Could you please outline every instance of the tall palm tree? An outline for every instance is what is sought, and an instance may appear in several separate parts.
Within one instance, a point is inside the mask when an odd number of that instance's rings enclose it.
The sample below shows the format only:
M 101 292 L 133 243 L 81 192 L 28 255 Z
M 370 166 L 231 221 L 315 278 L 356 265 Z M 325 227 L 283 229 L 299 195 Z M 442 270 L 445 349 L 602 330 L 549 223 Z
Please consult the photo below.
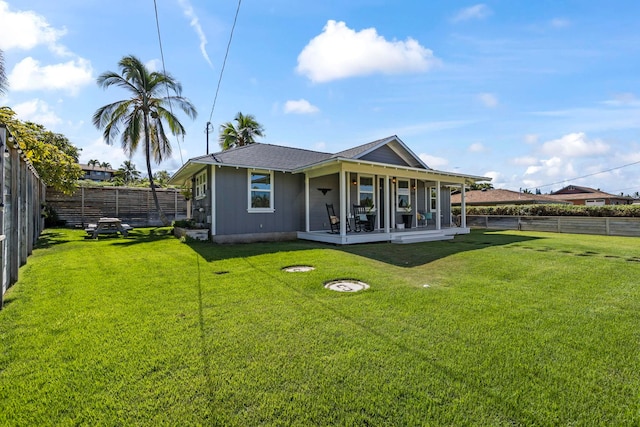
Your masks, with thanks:
M 8 84 L 8 83 L 7 77 L 5 72 L 4 59 L 3 52 L 4 51 L 0 50 L 0 94 L 4 94 L 7 88 Z
M 111 169 L 112 167 L 112 165 L 108 162 L 101 162 L 99 166 L 106 169 Z
M 93 168 L 97 167 L 95 166 L 100 166 L 100 164 L 99 160 L 95 159 L 92 159 L 88 161 L 87 165 L 92 167 Z
M 182 85 L 170 75 L 163 72 L 150 72 L 142 62 L 134 56 L 125 56 L 119 62 L 120 74 L 110 71 L 101 74 L 97 80 L 98 85 L 105 89 L 114 85 L 130 92 L 131 98 L 112 103 L 100 108 L 94 113 L 93 122 L 96 127 L 104 130 L 103 135 L 107 144 L 111 144 L 122 130 L 121 141 L 123 151 L 131 157 L 142 140 L 150 186 L 156 208 L 163 223 L 168 226 L 169 222 L 161 209 L 156 192 L 151 167 L 151 157 L 158 164 L 171 154 L 171 145 L 165 133 L 165 125 L 173 135 L 182 136 L 186 133 L 184 127 L 170 109 L 171 106 L 177 107 L 193 119 L 197 116 L 196 110 L 189 100 L 181 96 Z M 176 95 L 168 95 L 170 90 Z
M 123 180 L 125 184 L 131 183 L 137 180 L 140 176 L 140 172 L 136 168 L 135 164 L 134 164 L 129 160 L 125 160 L 122 164 L 118 170 L 118 174 Z
M 227 122 L 222 125 L 220 129 L 219 143 L 223 151 L 232 148 L 251 144 L 255 142 L 255 137 L 257 136 L 264 137 L 264 129 L 262 125 L 258 123 L 253 115 L 244 115 L 239 111 L 233 120 L 238 124 L 236 125 L 232 122 Z

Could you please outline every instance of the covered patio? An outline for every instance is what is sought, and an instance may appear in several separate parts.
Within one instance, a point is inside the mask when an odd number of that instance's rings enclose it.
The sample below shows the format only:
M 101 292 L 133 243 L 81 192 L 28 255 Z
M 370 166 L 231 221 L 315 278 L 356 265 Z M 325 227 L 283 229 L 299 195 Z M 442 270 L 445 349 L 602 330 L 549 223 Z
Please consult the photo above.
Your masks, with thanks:
M 454 219 L 451 213 L 451 192 L 456 189 L 461 195 L 461 210 L 465 212 L 465 186 L 480 181 L 487 181 L 486 177 L 457 174 L 427 169 L 418 164 L 414 167 L 369 161 L 334 158 L 309 166 L 297 172 L 305 174 L 305 230 L 298 232 L 298 238 L 337 244 L 350 244 L 378 242 L 411 243 L 415 242 L 452 239 L 456 235 L 469 233 L 464 214 Z M 372 226 L 372 231 L 355 231 L 354 205 L 367 207 L 368 218 Z M 331 227 L 331 219 L 327 212 L 327 204 L 334 208 L 338 222 L 335 227 Z

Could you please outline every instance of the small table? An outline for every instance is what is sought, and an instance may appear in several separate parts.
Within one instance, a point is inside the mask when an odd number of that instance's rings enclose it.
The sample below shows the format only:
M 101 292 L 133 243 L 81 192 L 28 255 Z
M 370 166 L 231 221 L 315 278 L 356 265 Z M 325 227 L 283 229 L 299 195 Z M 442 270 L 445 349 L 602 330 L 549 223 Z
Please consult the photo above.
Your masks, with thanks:
M 90 234 L 93 239 L 97 239 L 99 234 L 109 234 L 116 233 L 120 232 L 125 238 L 128 233 L 128 227 L 123 226 L 122 221 L 118 218 L 100 218 L 96 225 L 90 224 L 86 231 Z

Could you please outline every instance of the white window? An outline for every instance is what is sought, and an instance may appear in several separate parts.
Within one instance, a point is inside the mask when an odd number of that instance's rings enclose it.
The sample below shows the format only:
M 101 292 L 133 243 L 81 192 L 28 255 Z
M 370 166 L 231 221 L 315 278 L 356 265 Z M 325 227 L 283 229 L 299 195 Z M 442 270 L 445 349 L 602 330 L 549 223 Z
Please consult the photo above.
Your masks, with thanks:
M 374 178 L 369 176 L 359 176 L 358 197 L 358 201 L 360 205 L 369 207 L 374 208 L 375 206 Z
M 249 185 L 248 192 L 248 212 L 274 212 L 273 187 L 273 171 L 248 171 L 248 181 Z
M 437 189 L 434 187 L 429 187 L 429 191 L 430 209 L 431 213 L 436 211 L 437 195 Z
M 197 175 L 195 181 L 195 199 L 197 200 L 206 197 L 207 183 L 207 175 L 206 171 Z
M 405 209 L 411 205 L 410 198 L 410 184 L 408 180 L 402 180 L 398 179 L 396 185 L 397 186 L 396 190 L 396 201 L 397 211 L 401 211 L 403 212 L 407 210 Z
M 603 199 L 590 199 L 585 201 L 585 205 L 588 206 L 604 206 L 605 204 L 605 200 Z

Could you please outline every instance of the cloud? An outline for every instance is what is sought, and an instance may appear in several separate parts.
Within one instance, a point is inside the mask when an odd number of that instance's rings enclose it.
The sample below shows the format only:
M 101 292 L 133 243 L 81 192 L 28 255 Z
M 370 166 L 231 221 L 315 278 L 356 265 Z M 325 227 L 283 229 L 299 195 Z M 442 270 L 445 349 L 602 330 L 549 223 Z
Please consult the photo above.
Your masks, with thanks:
M 571 24 L 571 22 L 565 19 L 559 18 L 555 18 L 550 21 L 550 25 L 551 27 L 559 29 L 569 27 Z
M 604 100 L 604 104 L 612 106 L 629 106 L 638 105 L 638 100 L 634 93 L 628 92 L 624 93 L 618 93 L 613 95 L 613 99 L 605 101 Z
M 456 23 L 461 22 L 472 20 L 481 20 L 493 14 L 489 7 L 484 4 L 478 4 L 473 6 L 465 8 L 461 10 L 452 18 L 452 22 Z
M 0 49 L 7 51 L 12 49 L 29 50 L 39 45 L 46 45 L 53 52 L 60 55 L 69 55 L 67 48 L 58 43 L 59 38 L 66 34 L 66 29 L 56 29 L 51 27 L 45 18 L 32 11 L 11 11 L 7 2 L 0 0 Z
M 54 111 L 52 111 L 47 103 L 39 99 L 33 99 L 35 100 L 28 101 L 12 106 L 12 108 L 16 113 L 19 119 L 23 121 L 29 121 L 41 124 L 48 128 L 62 122 L 61 118 L 56 115 Z
M 521 156 L 523 157 L 518 157 L 511 160 L 511 163 L 522 166 L 530 166 L 535 164 L 539 161 L 536 157 L 532 156 Z
M 432 51 L 421 46 L 416 40 L 409 38 L 405 41 L 388 41 L 377 33 L 376 28 L 369 28 L 358 32 L 347 27 L 345 23 L 329 20 L 324 28 L 322 33 L 311 40 L 304 48 L 298 57 L 297 72 L 307 77 L 314 83 L 319 83 L 351 77 L 369 75 L 377 73 L 394 74 L 425 72 L 439 63 L 438 59 L 434 57 Z
M 162 64 L 160 60 L 158 59 L 154 59 L 147 61 L 145 64 L 146 68 L 151 72 L 155 72 L 163 70 L 162 69 Z
M 41 66 L 40 62 L 28 56 L 17 64 L 8 76 L 9 83 L 13 91 L 58 90 L 68 91 L 73 95 L 77 94 L 81 88 L 93 82 L 92 72 L 93 72 L 91 65 L 87 60 L 80 58 L 60 64 Z
M 524 136 L 524 139 L 525 143 L 530 144 L 535 144 L 538 142 L 539 136 L 536 134 L 528 134 Z
M 442 167 L 446 166 L 450 163 L 447 159 L 426 154 L 422 153 L 423 154 L 419 154 L 419 158 L 428 166 L 433 169 L 438 169 Z
M 284 108 L 284 112 L 288 114 L 290 113 L 297 114 L 311 114 L 315 113 L 319 111 L 318 107 L 314 106 L 304 99 L 298 100 L 289 100 L 285 102 Z
M 558 139 L 545 142 L 541 148 L 542 154 L 566 157 L 579 157 L 596 156 L 604 154 L 608 152 L 610 147 L 599 139 L 593 140 L 588 139 L 584 132 L 568 134 Z
M 183 10 L 184 15 L 190 20 L 190 25 L 195 31 L 199 38 L 200 42 L 200 50 L 203 57 L 209 65 L 213 68 L 213 65 L 210 59 L 206 50 L 206 46 L 208 42 L 201 25 L 200 25 L 198 16 L 196 15 L 194 10 L 188 0 L 178 0 L 179 4 Z
M 488 171 L 483 174 L 483 176 L 487 177 L 492 178 L 491 182 L 494 186 L 495 187 L 500 181 L 502 177 L 501 173 L 497 171 Z
M 494 108 L 498 106 L 499 102 L 497 98 L 494 94 L 488 93 L 482 93 L 478 95 L 478 98 L 483 105 L 489 108 Z
M 468 151 L 472 153 L 478 153 L 487 151 L 487 148 L 481 143 L 473 143 L 468 147 Z

